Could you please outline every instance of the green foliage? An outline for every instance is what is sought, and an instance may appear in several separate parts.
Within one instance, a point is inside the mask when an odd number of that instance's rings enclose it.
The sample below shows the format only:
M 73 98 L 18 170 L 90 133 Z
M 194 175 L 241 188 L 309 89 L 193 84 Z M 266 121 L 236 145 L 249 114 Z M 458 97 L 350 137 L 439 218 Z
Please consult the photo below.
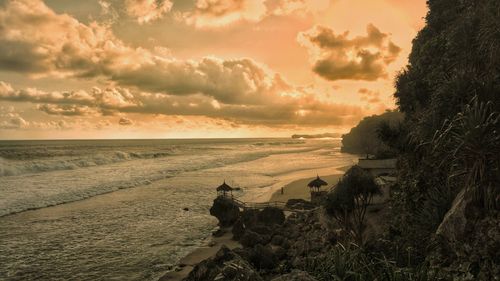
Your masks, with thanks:
M 376 185 L 372 176 L 357 165 L 355 165 L 348 170 L 331 193 L 330 191 L 325 202 L 325 210 L 336 219 L 348 233 L 352 233 L 357 242 L 361 245 L 363 244 L 362 238 L 364 227 L 364 221 L 367 207 L 371 202 L 374 195 L 380 195 L 381 191 L 380 187 Z
M 381 125 L 379 129 L 380 138 L 391 147 L 395 147 L 401 154 L 399 158 L 399 188 L 392 197 L 392 227 L 387 239 L 393 242 L 393 251 L 398 261 L 403 261 L 401 249 L 412 249 L 415 253 L 414 261 L 421 262 L 434 246 L 430 241 L 458 192 L 466 187 L 466 200 L 474 199 L 482 210 L 489 211 L 499 208 L 500 190 L 499 160 L 500 150 L 499 136 L 500 80 L 500 0 L 428 0 L 429 12 L 426 18 L 426 25 L 414 40 L 408 66 L 397 76 L 395 97 L 400 111 L 405 114 L 405 121 L 396 129 Z
M 380 124 L 384 123 L 391 127 L 397 127 L 403 119 L 403 115 L 399 112 L 395 111 L 388 111 L 380 115 L 375 115 L 367 117 L 360 121 L 358 125 L 351 129 L 349 133 L 342 136 L 342 152 L 363 154 L 380 155 L 385 155 L 391 158 L 395 153 L 377 136 L 379 135 L 377 131 Z
M 371 256 L 355 245 L 351 245 L 347 248 L 340 244 L 326 255 L 307 260 L 304 269 L 317 279 L 321 281 L 328 281 L 332 280 L 341 281 L 371 281 L 375 280 L 380 281 L 425 281 L 438 280 L 437 275 L 424 266 L 418 267 L 414 269 L 397 267 L 395 263 L 383 258 Z
M 462 111 L 456 114 L 454 118 L 450 121 L 446 121 L 441 129 L 437 131 L 432 142 L 432 153 L 439 154 L 444 154 L 440 166 L 447 166 L 449 169 L 449 177 L 451 181 L 457 178 L 463 182 L 469 193 L 477 203 L 488 210 L 500 208 L 498 200 L 500 195 L 499 180 L 500 142 L 500 117 L 499 113 L 493 110 L 491 101 L 487 103 L 479 102 L 475 96 L 470 104 L 466 105 Z M 447 150 L 450 153 L 442 153 Z

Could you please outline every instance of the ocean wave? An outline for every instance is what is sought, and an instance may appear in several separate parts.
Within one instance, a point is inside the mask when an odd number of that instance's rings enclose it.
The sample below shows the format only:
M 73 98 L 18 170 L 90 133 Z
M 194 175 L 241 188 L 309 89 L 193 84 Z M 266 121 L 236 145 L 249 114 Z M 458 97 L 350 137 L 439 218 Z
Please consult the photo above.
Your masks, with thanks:
M 214 168 L 227 167 L 222 170 L 231 171 L 235 169 L 240 174 L 248 169 L 254 173 L 262 174 L 275 172 L 280 173 L 295 169 L 299 166 L 311 166 L 310 161 L 301 158 L 316 157 L 324 147 L 317 145 L 303 145 L 284 147 L 267 146 L 259 148 L 253 148 L 247 144 L 235 145 L 229 150 L 225 144 L 216 149 L 184 148 L 177 151 L 154 148 L 149 152 L 142 151 L 124 152 L 123 149 L 111 151 L 100 151 L 92 150 L 93 153 L 86 157 L 71 157 L 67 156 L 50 158 L 19 160 L 0 158 L 0 194 L 4 195 L 0 200 L 0 216 L 40 208 L 77 201 L 113 191 L 145 185 L 163 179 L 177 176 L 186 172 L 197 172 L 203 170 L 209 171 Z M 289 165 L 276 164 L 277 159 L 288 159 L 281 154 L 289 154 L 296 161 L 289 161 Z M 270 159 L 263 162 L 251 163 L 256 159 Z
M 25 174 L 55 171 L 60 170 L 70 170 L 90 167 L 140 159 L 149 159 L 166 157 L 173 154 L 169 152 L 150 152 L 146 153 L 128 152 L 117 151 L 113 153 L 109 153 L 75 157 L 60 157 L 30 160 L 16 160 L 0 158 L 0 177 L 21 175 Z

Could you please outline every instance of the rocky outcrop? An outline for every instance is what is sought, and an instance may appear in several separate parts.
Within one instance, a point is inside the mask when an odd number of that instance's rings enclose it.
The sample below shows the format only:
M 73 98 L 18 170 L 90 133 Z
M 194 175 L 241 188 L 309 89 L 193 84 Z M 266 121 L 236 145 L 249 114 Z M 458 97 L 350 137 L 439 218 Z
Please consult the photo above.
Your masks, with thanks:
M 263 280 L 257 272 L 252 267 L 249 263 L 234 252 L 224 246 L 222 247 L 213 258 L 207 259 L 196 265 L 185 280 L 186 281 L 211 281 L 215 280 L 226 281 L 261 281 Z
M 239 218 L 241 214 L 239 207 L 230 199 L 223 197 L 217 197 L 214 201 L 212 206 L 210 209 L 210 214 L 218 219 L 219 223 L 219 226 L 223 227 L 227 227 L 233 225 Z
M 464 197 L 465 192 L 463 189 L 456 197 L 453 203 L 451 209 L 447 213 L 438 228 L 436 234 L 442 237 L 450 242 L 460 241 L 464 236 L 468 222 L 466 216 L 467 203 Z
M 262 210 L 248 209 L 238 213 L 234 212 L 237 217 L 232 228 L 233 238 L 241 243 L 242 247 L 231 251 L 224 247 L 218 252 L 216 256 L 199 263 L 185 280 L 189 281 L 208 280 L 270 280 L 274 278 L 278 280 L 295 280 L 314 281 L 315 279 L 306 273 L 296 269 L 304 269 L 305 265 L 304 260 L 311 258 L 320 258 L 331 250 L 337 241 L 335 233 L 323 219 L 324 211 L 320 208 L 291 213 L 287 218 L 281 208 L 269 207 Z M 234 220 L 234 216 L 221 215 L 222 210 L 233 210 L 225 201 L 220 202 L 216 200 L 214 208 L 217 212 L 211 210 L 212 214 L 216 213 L 219 221 L 227 223 Z M 308 204 L 297 200 L 295 204 Z M 293 268 L 296 271 L 290 272 Z
M 268 225 L 272 225 L 275 224 L 280 225 L 285 221 L 285 217 L 284 213 L 281 209 L 273 207 L 266 207 L 257 214 L 258 218 L 258 222 Z
M 450 210 L 448 211 L 436 232 L 436 244 L 439 245 L 435 252 L 430 254 L 427 259 L 433 266 L 438 268 L 449 276 L 452 276 L 453 280 L 497 280 L 500 275 L 500 212 L 496 211 L 492 211 L 487 214 L 483 214 L 477 206 L 473 204 L 464 190 L 457 195 Z

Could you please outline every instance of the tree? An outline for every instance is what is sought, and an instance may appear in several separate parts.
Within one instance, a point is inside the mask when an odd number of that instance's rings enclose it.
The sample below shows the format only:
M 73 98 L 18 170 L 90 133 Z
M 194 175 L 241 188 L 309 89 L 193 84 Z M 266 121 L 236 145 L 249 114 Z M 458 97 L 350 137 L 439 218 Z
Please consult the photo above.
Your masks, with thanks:
M 365 220 L 367 207 L 371 204 L 374 195 L 378 195 L 382 194 L 380 187 L 375 184 L 373 176 L 358 166 L 356 165 L 349 169 L 339 182 L 333 191 L 328 195 L 325 207 L 328 213 L 333 216 L 346 231 L 352 235 L 355 240 L 360 246 L 363 245 L 363 234 L 365 226 Z

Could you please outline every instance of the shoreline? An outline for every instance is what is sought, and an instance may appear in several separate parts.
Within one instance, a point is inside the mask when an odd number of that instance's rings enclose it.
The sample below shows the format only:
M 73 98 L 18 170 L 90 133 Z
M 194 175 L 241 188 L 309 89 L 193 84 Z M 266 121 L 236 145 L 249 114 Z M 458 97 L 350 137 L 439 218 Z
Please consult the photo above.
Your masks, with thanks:
M 188 276 L 188 275 L 195 265 L 212 256 L 220 249 L 222 245 L 226 245 L 230 250 L 242 246 L 239 242 L 232 240 L 232 228 L 224 228 L 225 233 L 220 237 L 207 237 L 212 240 L 206 245 L 198 247 L 179 261 L 175 269 L 164 274 L 158 281 L 180 281 Z M 276 191 L 276 188 L 269 190 L 269 199 L 266 201 L 276 201 L 285 202 L 289 199 L 299 199 L 310 200 L 310 193 L 307 184 L 316 177 L 299 178 L 289 182 L 283 186 L 283 194 L 281 194 L 281 188 Z M 335 173 L 323 176 L 320 177 L 328 183 L 328 189 L 335 184 L 352 165 L 332 168 Z
M 218 252 L 222 245 L 226 245 L 229 249 L 233 249 L 242 246 L 236 241 L 232 240 L 232 235 L 231 228 L 224 228 L 225 234 L 219 237 L 210 236 L 211 240 L 207 245 L 201 246 L 197 248 L 193 251 L 181 259 L 177 264 L 176 269 L 168 272 L 158 279 L 158 281 L 180 281 L 188 276 L 188 275 L 195 265 L 208 258 L 214 255 Z

